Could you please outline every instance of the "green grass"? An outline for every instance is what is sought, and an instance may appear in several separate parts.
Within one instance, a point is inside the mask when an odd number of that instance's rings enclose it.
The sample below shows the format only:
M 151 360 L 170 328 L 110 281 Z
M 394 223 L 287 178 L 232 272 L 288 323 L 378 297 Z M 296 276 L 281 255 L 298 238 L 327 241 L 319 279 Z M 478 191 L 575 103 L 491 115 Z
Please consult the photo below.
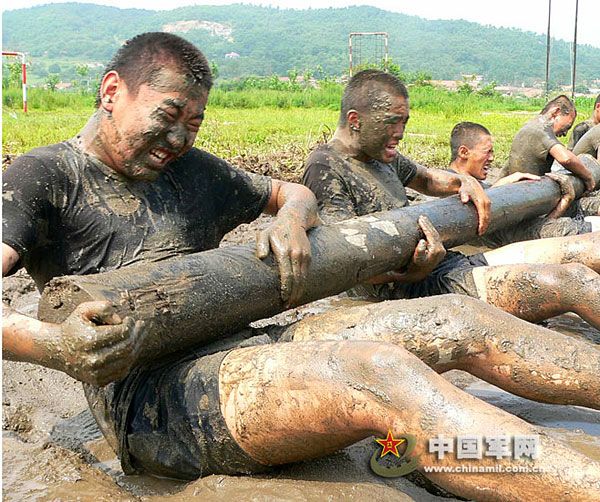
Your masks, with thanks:
M 224 91 L 217 89 L 211 95 L 205 121 L 199 134 L 196 145 L 253 171 L 264 172 L 288 179 L 298 180 L 303 160 L 315 144 L 328 138 L 335 128 L 338 116 L 340 88 L 331 87 L 322 92 L 318 90 L 288 91 L 260 90 Z M 542 105 L 540 101 L 458 94 L 425 87 L 411 89 L 411 117 L 400 150 L 418 162 L 431 167 L 443 167 L 449 163 L 449 133 L 456 122 L 467 120 L 481 123 L 490 129 L 495 138 L 496 166 L 502 166 L 506 163 L 512 139 L 521 126 L 538 112 Z M 3 154 L 17 155 L 36 147 L 61 141 L 75 135 L 93 112 L 93 97 L 38 90 L 31 93 L 30 112 L 25 115 L 20 109 L 20 102 L 10 104 L 5 93 L 3 109 Z M 581 121 L 592 107 L 592 99 L 578 101 L 578 107 L 587 111 L 580 114 Z
M 66 92 L 56 91 L 52 92 L 42 88 L 30 88 L 27 93 L 28 109 L 32 111 L 38 111 L 61 110 L 67 108 L 80 110 L 86 108 L 91 109 L 95 101 L 95 95 L 90 93 L 84 94 L 77 92 Z M 3 89 L 3 115 L 7 109 L 15 111 L 22 109 L 22 94 L 21 89 L 10 88 L 8 89 Z

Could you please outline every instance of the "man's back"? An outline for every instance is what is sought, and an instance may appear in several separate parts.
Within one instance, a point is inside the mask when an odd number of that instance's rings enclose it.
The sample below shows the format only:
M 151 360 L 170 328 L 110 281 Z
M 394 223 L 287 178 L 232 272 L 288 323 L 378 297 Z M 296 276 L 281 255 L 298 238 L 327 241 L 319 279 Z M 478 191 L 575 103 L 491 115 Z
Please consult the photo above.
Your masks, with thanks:
M 570 138 L 567 147 L 569 150 L 573 151 L 575 147 L 581 138 L 595 125 L 594 121 L 591 118 L 578 124 L 574 127 Z
M 525 172 L 538 175 L 542 175 L 550 171 L 552 163 L 554 159 L 550 154 L 550 149 L 555 145 L 560 143 L 553 131 L 552 125 L 542 114 L 527 122 L 518 132 L 515 137 L 512 144 L 507 167 L 507 174 L 511 174 L 517 172 Z
M 583 154 L 587 154 L 591 155 L 595 158 L 598 158 L 599 148 L 600 150 L 600 124 L 599 124 L 589 129 L 578 142 L 572 152 L 577 155 Z

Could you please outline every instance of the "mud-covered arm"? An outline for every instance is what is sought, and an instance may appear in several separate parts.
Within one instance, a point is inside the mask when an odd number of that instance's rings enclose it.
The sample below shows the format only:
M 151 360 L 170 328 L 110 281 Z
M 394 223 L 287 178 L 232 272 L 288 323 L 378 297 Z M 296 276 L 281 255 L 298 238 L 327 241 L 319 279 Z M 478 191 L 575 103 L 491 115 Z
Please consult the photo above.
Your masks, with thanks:
M 290 306 L 296 304 L 302 293 L 311 258 L 310 245 L 306 231 L 320 223 L 315 195 L 307 187 L 294 183 L 289 183 L 277 180 L 272 180 L 271 194 L 264 212 L 277 216 L 272 224 L 257 236 L 257 256 L 261 259 L 265 258 L 271 250 L 279 266 L 281 285 L 281 295 L 284 302 Z
M 431 222 L 425 215 L 421 215 L 418 220 L 418 223 L 423 235 L 417 244 L 411 260 L 405 268 L 401 270 L 393 270 L 370 278 L 367 282 L 374 285 L 392 282 L 411 283 L 420 281 L 426 278 L 444 258 L 446 254 L 445 248 L 439 234 Z
M 130 318 L 122 319 L 116 315 L 112 306 L 106 302 L 88 302 L 81 305 L 61 324 L 43 322 L 17 312 L 3 302 L 3 319 L 2 334 L 3 358 L 11 360 L 37 364 L 62 371 L 83 382 L 102 385 L 124 377 L 136 362 L 140 351 L 143 328 L 143 322 L 135 322 Z M 2 266 L 3 276 L 7 274 L 19 260 L 19 254 L 9 246 L 3 243 L 2 256 Z
M 445 196 L 458 194 L 463 203 L 473 202 L 478 214 L 479 219 L 478 230 L 480 236 L 486 231 L 490 221 L 491 202 L 479 182 L 473 177 L 454 173 L 439 169 L 429 169 L 418 165 L 416 173 L 408 184 L 409 187 L 427 195 L 436 196 Z
M 563 144 L 556 144 L 550 149 L 550 153 L 554 159 L 566 169 L 570 171 L 584 182 L 586 190 L 590 191 L 594 190 L 595 182 L 591 172 L 575 154 L 567 149 Z

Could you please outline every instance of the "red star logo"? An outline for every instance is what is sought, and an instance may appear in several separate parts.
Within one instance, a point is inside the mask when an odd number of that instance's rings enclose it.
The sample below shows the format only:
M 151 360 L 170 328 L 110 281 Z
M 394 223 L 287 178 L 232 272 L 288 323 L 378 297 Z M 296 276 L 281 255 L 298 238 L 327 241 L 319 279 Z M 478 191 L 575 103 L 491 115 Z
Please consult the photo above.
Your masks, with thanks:
M 393 438 L 391 431 L 392 430 L 388 430 L 387 437 L 384 439 L 375 439 L 375 441 L 384 447 L 381 453 L 380 458 L 385 456 L 386 454 L 391 453 L 397 457 L 401 457 L 400 456 L 397 450 L 398 445 L 406 441 L 403 439 L 397 440 Z

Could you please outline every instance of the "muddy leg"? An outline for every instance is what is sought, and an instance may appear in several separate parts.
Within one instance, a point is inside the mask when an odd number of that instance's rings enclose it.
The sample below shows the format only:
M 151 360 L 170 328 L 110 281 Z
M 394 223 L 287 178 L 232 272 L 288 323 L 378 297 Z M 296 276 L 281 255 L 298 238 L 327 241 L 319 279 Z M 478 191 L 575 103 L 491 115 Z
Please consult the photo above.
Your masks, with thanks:
M 295 341 L 320 340 L 368 340 L 389 342 L 404 347 L 436 371 L 442 372 L 452 369 L 464 370 L 507 391 L 526 398 L 549 403 L 577 405 L 600 409 L 600 347 L 589 342 L 573 338 L 521 320 L 481 301 L 462 295 L 444 295 L 436 297 L 408 300 L 398 300 L 336 310 L 303 319 L 288 328 L 286 335 Z
M 425 474 L 444 488 L 465 497 L 478 500 L 536 500 L 541 492 L 547 500 L 598 500 L 600 496 L 600 465 L 549 437 L 537 428 L 456 388 L 402 348 L 390 344 L 369 342 L 325 342 L 296 342 L 242 349 L 232 352 L 225 359 L 219 372 L 221 409 L 231 434 L 244 451 L 261 463 L 273 465 L 319 457 L 374 434 L 385 436 L 389 428 L 397 434 L 404 432 L 416 435 L 417 443 L 414 454 L 420 457 L 421 465 L 455 466 L 463 462 L 450 455 L 441 460 L 428 452 L 428 439 L 443 435 L 452 438 L 458 435 L 494 436 L 499 434 L 516 435 L 540 435 L 542 453 L 537 460 L 484 458 L 470 462 L 483 466 L 535 467 L 543 473 L 517 474 L 482 473 L 477 475 L 458 473 Z
M 600 274 L 600 232 L 587 233 L 589 234 L 543 239 L 515 243 L 485 253 L 489 266 L 506 265 L 521 263 L 533 264 L 538 263 L 551 264 L 582 263 Z
M 563 264 L 565 265 L 543 264 L 521 264 L 506 266 L 480 267 L 473 269 L 473 276 L 481 299 L 522 319 L 532 322 L 537 322 L 567 312 L 574 312 L 596 328 L 600 330 L 600 275 L 584 265 L 576 263 Z

